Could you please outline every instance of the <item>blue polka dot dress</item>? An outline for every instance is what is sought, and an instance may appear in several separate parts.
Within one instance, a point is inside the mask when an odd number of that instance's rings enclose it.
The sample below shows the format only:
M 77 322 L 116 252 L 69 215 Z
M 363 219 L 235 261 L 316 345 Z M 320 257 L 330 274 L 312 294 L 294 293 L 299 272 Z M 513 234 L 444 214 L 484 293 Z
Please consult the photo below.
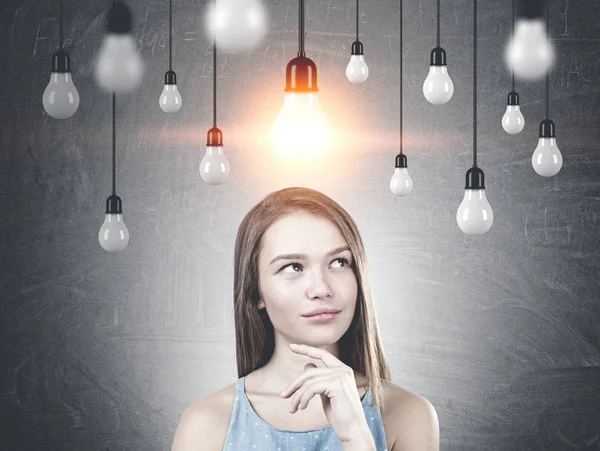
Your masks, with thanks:
M 343 447 L 333 428 L 329 427 L 305 431 L 294 431 L 280 430 L 267 425 L 254 411 L 244 391 L 244 376 L 236 380 L 236 392 L 233 409 L 224 446 L 224 451 L 247 451 L 342 451 Z M 375 442 L 377 451 L 387 451 L 387 443 L 382 418 L 379 411 L 371 402 L 371 389 L 369 388 L 362 401 L 364 413 Z

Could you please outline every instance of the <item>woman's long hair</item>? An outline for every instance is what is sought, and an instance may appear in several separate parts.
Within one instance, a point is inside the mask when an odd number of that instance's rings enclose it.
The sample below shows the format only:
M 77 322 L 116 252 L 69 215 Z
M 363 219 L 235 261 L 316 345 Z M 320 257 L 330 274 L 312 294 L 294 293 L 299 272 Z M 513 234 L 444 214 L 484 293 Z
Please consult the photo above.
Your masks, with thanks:
M 263 366 L 271 359 L 274 349 L 274 329 L 265 309 L 257 309 L 257 303 L 260 299 L 258 263 L 264 232 L 280 218 L 298 212 L 305 212 L 328 220 L 335 224 L 347 242 L 354 257 L 353 269 L 357 280 L 358 289 L 355 313 L 349 328 L 339 341 L 341 361 L 355 370 L 363 373 L 372 392 L 373 402 L 377 408 L 383 409 L 383 380 L 390 380 L 390 370 L 383 349 L 373 303 L 366 259 L 363 243 L 354 220 L 338 203 L 318 191 L 301 187 L 290 187 L 269 194 L 249 211 L 240 224 L 236 238 L 234 262 L 234 306 L 238 378 L 242 377 Z

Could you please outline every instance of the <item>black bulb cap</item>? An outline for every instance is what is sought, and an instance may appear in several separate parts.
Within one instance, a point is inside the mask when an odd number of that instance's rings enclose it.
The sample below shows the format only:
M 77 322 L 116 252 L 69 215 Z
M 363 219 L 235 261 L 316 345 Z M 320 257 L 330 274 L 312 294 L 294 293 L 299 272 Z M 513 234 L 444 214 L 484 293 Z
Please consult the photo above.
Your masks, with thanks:
M 207 134 L 207 146 L 223 146 L 223 135 L 222 131 L 218 128 L 215 127 L 210 129 Z
M 518 17 L 522 17 L 528 19 L 544 18 L 545 0 L 519 0 L 517 6 L 517 10 L 516 12 Z
M 110 196 L 109 196 L 106 201 L 106 213 L 109 214 L 122 214 L 122 201 L 120 197 L 115 194 L 114 194 Z
M 446 60 L 446 53 L 444 49 L 440 47 L 436 47 L 431 51 L 430 64 L 430 65 L 437 66 L 445 66 L 447 65 Z
M 52 72 L 56 72 L 61 73 L 71 72 L 71 64 L 70 57 L 69 53 L 63 50 L 57 50 L 52 56 Z
M 407 158 L 405 154 L 401 153 L 399 153 L 395 158 L 395 167 L 398 168 L 407 168 Z
M 519 100 L 519 95 L 517 92 L 513 91 L 512 91 L 510 92 L 509 92 L 507 100 L 507 105 L 512 106 L 516 106 L 520 105 Z
M 176 85 L 177 83 L 176 78 L 176 74 L 174 71 L 170 70 L 165 73 L 165 85 Z
M 363 44 L 359 41 L 355 41 L 352 45 L 352 50 L 351 54 L 354 55 L 363 55 L 364 53 Z
M 471 167 L 466 173 L 466 182 L 465 189 L 485 189 L 484 180 L 484 172 L 480 168 L 476 167 Z
M 541 121 L 539 129 L 539 137 L 542 138 L 553 138 L 556 136 L 555 133 L 555 124 L 552 120 L 548 119 L 545 119 Z
M 310 59 L 304 56 L 299 56 L 291 60 L 290 60 L 286 68 L 286 85 L 285 92 L 317 92 L 317 68 L 315 63 Z
M 118 1 L 109 9 L 107 21 L 107 30 L 109 33 L 122 34 L 126 34 L 130 32 L 132 28 L 132 16 L 129 8 L 121 1 Z

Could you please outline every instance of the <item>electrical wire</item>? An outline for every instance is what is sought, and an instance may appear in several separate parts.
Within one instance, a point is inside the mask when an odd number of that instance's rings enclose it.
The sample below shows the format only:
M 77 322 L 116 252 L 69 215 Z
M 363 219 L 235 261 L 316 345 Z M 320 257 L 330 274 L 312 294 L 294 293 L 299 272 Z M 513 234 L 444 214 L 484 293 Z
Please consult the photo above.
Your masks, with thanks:
M 215 31 L 213 35 L 213 128 L 217 128 L 217 74 L 216 76 L 217 70 L 217 57 L 216 34 L 216 26 Z M 214 6 L 216 12 L 216 0 L 214 0 Z
M 477 167 L 477 0 L 474 0 L 473 17 L 473 167 Z
M 112 99 L 112 143 L 113 149 L 112 148 L 113 177 L 112 179 L 113 193 L 111 194 L 116 195 L 116 133 L 115 129 L 116 119 L 115 120 L 116 115 L 116 111 L 115 104 L 116 104 L 115 97 L 115 93 L 113 90 Z
M 403 149 L 403 63 L 403 15 L 402 11 L 403 9 L 402 0 L 400 0 L 400 152 L 402 155 Z
M 304 41 L 304 0 L 299 0 L 299 49 L 298 56 L 305 56 Z

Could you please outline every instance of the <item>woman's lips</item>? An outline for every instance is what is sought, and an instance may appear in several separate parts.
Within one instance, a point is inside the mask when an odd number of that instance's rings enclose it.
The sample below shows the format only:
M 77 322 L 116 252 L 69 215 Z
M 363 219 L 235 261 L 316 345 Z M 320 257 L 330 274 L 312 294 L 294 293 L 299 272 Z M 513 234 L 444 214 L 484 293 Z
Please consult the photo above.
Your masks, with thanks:
M 305 317 L 305 318 L 311 322 L 316 323 L 326 323 L 331 321 L 336 318 L 339 314 L 341 312 L 336 312 L 332 313 L 324 313 L 316 315 Z

